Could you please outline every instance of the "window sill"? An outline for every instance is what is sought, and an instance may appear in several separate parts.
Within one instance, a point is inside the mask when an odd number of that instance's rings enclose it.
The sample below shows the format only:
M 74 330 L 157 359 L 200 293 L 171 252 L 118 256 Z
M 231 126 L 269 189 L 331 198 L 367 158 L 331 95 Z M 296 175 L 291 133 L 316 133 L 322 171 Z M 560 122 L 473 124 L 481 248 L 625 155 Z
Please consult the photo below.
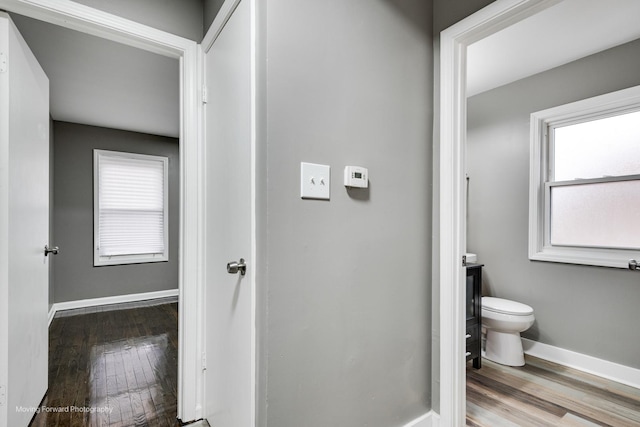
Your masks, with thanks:
M 125 255 L 105 257 L 96 256 L 94 259 L 94 267 L 119 265 L 138 264 L 149 263 L 168 262 L 168 254 L 158 254 L 156 255 Z
M 588 248 L 560 247 L 545 247 L 541 250 L 537 251 L 530 251 L 529 255 L 529 259 L 533 261 L 539 261 L 583 265 L 628 269 L 629 260 L 634 259 L 640 259 L 640 251 L 628 250 L 607 250 Z

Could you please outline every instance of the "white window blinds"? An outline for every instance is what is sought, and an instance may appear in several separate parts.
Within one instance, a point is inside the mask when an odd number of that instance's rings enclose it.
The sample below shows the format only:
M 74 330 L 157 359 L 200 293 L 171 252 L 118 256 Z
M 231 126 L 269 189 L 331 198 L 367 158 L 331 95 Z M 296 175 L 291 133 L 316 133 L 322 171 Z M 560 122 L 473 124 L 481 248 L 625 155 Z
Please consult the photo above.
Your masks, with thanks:
M 114 257 L 132 255 L 149 255 L 164 254 L 166 250 L 167 199 L 167 158 L 163 157 L 131 154 L 96 150 L 97 184 L 97 250 L 99 257 Z

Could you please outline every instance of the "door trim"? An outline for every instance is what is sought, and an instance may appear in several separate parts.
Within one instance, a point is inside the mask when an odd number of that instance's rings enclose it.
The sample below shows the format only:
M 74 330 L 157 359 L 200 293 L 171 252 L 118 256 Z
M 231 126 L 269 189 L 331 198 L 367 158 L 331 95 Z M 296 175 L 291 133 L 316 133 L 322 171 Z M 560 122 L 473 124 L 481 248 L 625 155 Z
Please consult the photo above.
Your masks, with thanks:
M 179 349 L 178 372 L 178 418 L 186 422 L 202 418 L 203 377 L 202 373 L 203 325 L 203 272 L 204 268 L 203 247 L 204 204 L 203 199 L 203 143 L 200 130 L 198 95 L 200 73 L 198 71 L 198 46 L 196 42 L 70 1 L 52 0 L 0 0 L 0 9 L 26 16 L 176 59 L 180 60 L 180 225 L 179 278 Z
M 204 36 L 203 40 L 201 42 L 201 46 L 204 53 L 208 52 L 222 31 L 228 21 L 239 4 L 241 0 L 225 0 L 211 25 Z
M 440 249 L 439 254 L 439 279 L 438 284 L 440 292 L 439 310 L 440 338 L 440 371 L 439 382 L 440 410 L 440 424 L 448 426 L 465 426 L 466 414 L 464 324 L 465 269 L 462 265 L 462 256 L 465 252 L 466 244 L 465 192 L 466 140 L 466 50 L 467 46 L 555 4 L 562 0 L 498 0 L 443 31 L 440 36 L 440 74 L 439 139 L 440 157 L 436 159 L 440 182 L 439 210 Z

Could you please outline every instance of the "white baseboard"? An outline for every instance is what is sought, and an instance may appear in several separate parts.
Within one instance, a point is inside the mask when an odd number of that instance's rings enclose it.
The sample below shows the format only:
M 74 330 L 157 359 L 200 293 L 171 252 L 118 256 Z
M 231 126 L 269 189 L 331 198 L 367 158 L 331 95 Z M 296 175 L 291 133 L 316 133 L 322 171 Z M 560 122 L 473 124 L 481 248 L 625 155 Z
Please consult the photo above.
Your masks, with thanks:
M 53 304 L 50 308 L 48 314 L 48 325 L 50 326 L 52 321 L 54 317 L 56 312 L 55 308 L 55 304 Z
M 583 354 L 523 338 L 522 337 L 523 347 L 526 354 L 595 375 L 640 389 L 640 370 Z
M 141 301 L 178 296 L 179 294 L 179 289 L 172 289 L 170 290 L 158 291 L 143 293 L 123 295 L 97 298 L 62 302 L 53 304 L 49 312 L 48 320 L 50 325 L 57 311 L 91 307 L 114 304 Z
M 403 427 L 439 427 L 439 415 L 432 410 L 425 414 L 415 419 L 408 423 Z

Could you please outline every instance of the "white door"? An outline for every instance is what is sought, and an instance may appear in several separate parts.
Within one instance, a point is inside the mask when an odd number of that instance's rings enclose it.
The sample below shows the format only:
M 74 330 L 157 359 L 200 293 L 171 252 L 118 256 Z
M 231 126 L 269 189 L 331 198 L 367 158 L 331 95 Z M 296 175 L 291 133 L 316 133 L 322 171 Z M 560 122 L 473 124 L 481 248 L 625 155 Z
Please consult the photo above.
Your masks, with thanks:
M 48 244 L 49 226 L 49 86 L 48 79 L 17 29 L 6 13 L 0 13 L 0 388 L 0 425 L 15 426 L 27 426 L 33 415 L 32 408 L 38 406 L 47 389 L 48 373 L 48 258 L 44 254 L 44 246 Z
M 207 88 L 206 121 L 206 175 L 207 195 L 206 302 L 205 307 L 206 335 L 205 417 L 213 427 L 248 427 L 254 425 L 254 346 L 253 287 L 255 271 L 252 256 L 253 169 L 252 164 L 253 128 L 251 23 L 252 5 L 250 0 L 241 0 L 210 49 L 205 54 L 205 76 Z M 241 257 L 246 262 L 246 275 L 227 273 L 227 262 L 238 262 Z

